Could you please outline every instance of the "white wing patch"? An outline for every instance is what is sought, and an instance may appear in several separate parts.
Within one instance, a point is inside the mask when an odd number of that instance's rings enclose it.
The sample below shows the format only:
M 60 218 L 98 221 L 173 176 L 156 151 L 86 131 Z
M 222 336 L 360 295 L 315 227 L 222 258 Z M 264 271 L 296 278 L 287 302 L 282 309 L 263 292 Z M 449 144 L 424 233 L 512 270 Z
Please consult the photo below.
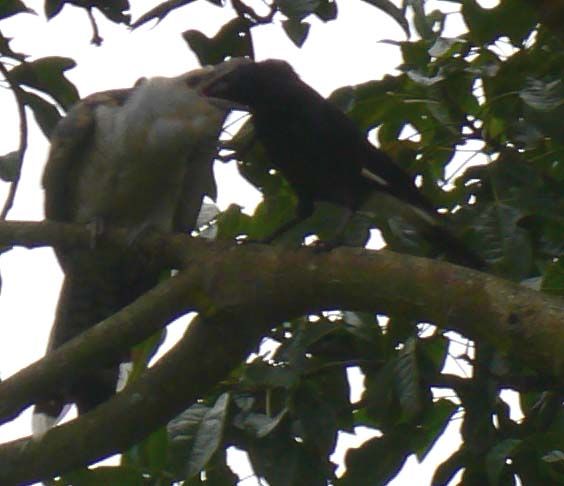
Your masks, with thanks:
M 383 186 L 389 186 L 388 182 L 384 179 L 365 168 L 362 168 L 361 173 L 362 176 L 379 184 Z

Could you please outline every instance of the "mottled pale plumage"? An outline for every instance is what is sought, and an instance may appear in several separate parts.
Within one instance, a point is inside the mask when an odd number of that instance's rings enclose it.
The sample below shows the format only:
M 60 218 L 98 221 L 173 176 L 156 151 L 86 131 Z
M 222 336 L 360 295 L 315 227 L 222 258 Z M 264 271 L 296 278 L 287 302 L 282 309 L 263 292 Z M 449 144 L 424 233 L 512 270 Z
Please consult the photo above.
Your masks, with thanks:
M 231 61 L 218 66 L 199 69 L 174 78 L 160 77 L 139 81 L 134 88 L 96 93 L 79 102 L 58 125 L 53 135 L 50 153 L 43 177 L 46 218 L 55 221 L 93 224 L 97 228 L 113 225 L 129 228 L 132 239 L 147 228 L 167 232 L 190 232 L 194 227 L 205 194 L 215 199 L 216 191 L 212 167 L 218 139 L 229 105 L 224 101 L 201 97 L 199 91 L 202 86 L 238 61 Z M 162 269 L 154 262 L 145 262 L 131 250 L 121 252 L 97 247 L 93 249 L 58 249 L 56 253 L 65 277 L 48 348 L 48 352 L 130 303 L 157 283 Z M 81 414 L 104 401 L 115 391 L 119 362 L 106 362 L 102 358 L 88 370 L 76 370 L 75 379 L 37 404 L 36 415 L 56 417 L 66 403 L 76 403 Z M 35 420 L 43 429 L 42 420 Z

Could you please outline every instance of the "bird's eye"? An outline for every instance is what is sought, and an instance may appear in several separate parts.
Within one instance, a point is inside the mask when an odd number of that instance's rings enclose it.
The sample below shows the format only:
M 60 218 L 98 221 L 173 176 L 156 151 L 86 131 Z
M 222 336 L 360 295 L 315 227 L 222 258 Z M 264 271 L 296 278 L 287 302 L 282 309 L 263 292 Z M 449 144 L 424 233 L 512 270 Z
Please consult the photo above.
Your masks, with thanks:
M 188 87 L 193 88 L 199 85 L 203 81 L 204 77 L 203 75 L 199 74 L 197 75 L 193 75 L 186 79 L 186 84 Z

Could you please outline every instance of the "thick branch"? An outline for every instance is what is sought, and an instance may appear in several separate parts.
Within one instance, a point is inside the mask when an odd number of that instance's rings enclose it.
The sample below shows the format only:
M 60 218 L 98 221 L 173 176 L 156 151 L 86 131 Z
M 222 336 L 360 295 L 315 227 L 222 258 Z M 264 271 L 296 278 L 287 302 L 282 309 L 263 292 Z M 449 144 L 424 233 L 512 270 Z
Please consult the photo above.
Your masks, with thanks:
M 186 264 L 186 269 L 169 283 L 177 311 L 197 309 L 207 320 L 192 326 L 182 342 L 141 380 L 93 412 L 49 432 L 39 441 L 20 440 L 0 447 L 0 464 L 10 464 L 10 468 L 0 468 L 0 483 L 24 483 L 74 468 L 130 446 L 188 406 L 239 364 L 267 330 L 280 322 L 297 316 L 335 308 L 407 315 L 432 322 L 445 329 L 453 329 L 471 338 L 490 342 L 503 351 L 522 357 L 524 363 L 561 379 L 564 374 L 564 359 L 561 354 L 564 343 L 564 305 L 561 301 L 499 279 L 445 263 L 386 252 L 345 249 L 320 254 L 304 249 L 289 250 L 276 247 L 211 243 L 179 236 L 153 236 L 138 242 L 140 248 Z M 88 361 L 75 340 L 52 355 L 50 366 L 36 363 L 34 371 L 25 371 L 27 387 L 39 386 L 59 359 L 65 359 L 67 370 L 83 365 Z M 93 329 L 88 340 L 89 356 L 112 349 L 111 339 L 99 337 L 103 327 L 110 327 L 109 320 Z M 111 331 L 113 338 L 130 343 L 136 327 L 126 320 Z M 44 243 L 64 243 L 57 235 L 51 241 L 47 232 L 60 225 L 36 224 L 37 236 Z M 33 224 L 27 224 L 25 237 L 20 234 L 16 242 L 32 245 Z M 12 380 L 15 389 L 20 378 L 16 375 L 0 385 L 0 404 L 4 399 L 4 386 Z M 6 238 L 0 224 L 0 243 L 11 243 Z M 129 306 L 129 310 L 142 304 L 144 297 Z M 84 243 L 80 231 L 76 229 L 77 241 Z M 56 367 L 62 375 L 64 367 Z

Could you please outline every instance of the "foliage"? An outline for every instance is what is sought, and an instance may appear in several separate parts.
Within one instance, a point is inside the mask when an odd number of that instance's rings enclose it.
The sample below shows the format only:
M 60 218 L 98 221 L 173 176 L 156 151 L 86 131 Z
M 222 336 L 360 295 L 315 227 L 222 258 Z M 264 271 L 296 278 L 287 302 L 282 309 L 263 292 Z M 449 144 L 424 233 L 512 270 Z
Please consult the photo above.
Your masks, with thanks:
M 233 446 L 247 452 L 254 472 L 273 486 L 297 484 L 385 484 L 397 474 L 411 453 L 422 461 L 455 415 L 462 416 L 462 446 L 435 470 L 434 485 L 446 484 L 461 470 L 463 484 L 535 484 L 564 483 L 564 417 L 560 389 L 520 364 L 517 356 L 501 356 L 479 342 L 463 359 L 475 367 L 472 376 L 460 377 L 444 373 L 445 361 L 454 348 L 449 335 L 418 322 L 413 316 L 377 316 L 354 312 L 335 312 L 279 323 L 268 337 L 268 349 L 240 366 L 210 394 L 169 424 L 123 455 L 122 465 L 75 472 L 58 480 L 55 484 L 138 484 L 151 480 L 151 484 L 237 484 L 237 478 L 227 466 L 226 450 Z M 451 0 L 444 9 L 431 11 L 423 0 L 405 0 L 400 7 L 388 0 L 365 1 L 400 25 L 410 37 L 404 41 L 386 41 L 400 48 L 403 59 L 397 74 L 335 91 L 331 97 L 366 132 L 376 133 L 378 144 L 421 181 L 421 191 L 446 211 L 463 239 L 487 260 L 493 273 L 518 281 L 536 282 L 543 291 L 563 296 L 564 276 L 561 256 L 564 251 L 564 128 L 564 49 L 554 16 L 564 13 L 556 7 L 548 21 L 540 1 L 503 0 L 493 9 L 483 9 L 476 0 Z M 253 55 L 253 28 L 280 20 L 283 31 L 299 47 L 307 40 L 311 18 L 338 22 L 337 0 L 276 0 L 260 15 L 243 0 L 231 1 L 237 15 L 212 38 L 192 29 L 183 36 L 202 64 L 215 64 L 230 56 Z M 296 200 L 289 186 L 270 166 L 260 145 L 252 143 L 252 127 L 249 122 L 224 147 L 238 156 L 240 174 L 262 191 L 264 199 L 252 217 L 233 206 L 217 217 L 220 240 L 244 234 L 257 239 L 291 216 Z M 0 32 L 0 46 L 3 70 L 19 102 L 29 108 L 47 137 L 60 117 L 78 97 L 76 89 L 63 74 L 75 61 L 53 56 L 28 62 Z M 433 256 L 425 243 L 393 221 L 365 218 L 349 229 L 350 242 L 366 244 L 369 228 L 378 225 L 389 247 L 397 251 Z M 353 432 L 358 425 L 376 430 L 378 435 L 347 454 L 345 474 L 338 480 L 330 459 L 340 431 Z M 65 2 L 83 8 L 89 15 L 95 7 L 113 22 L 128 23 L 128 2 L 45 1 L 45 16 L 63 15 Z M 330 237 L 338 215 L 335 208 L 326 207 L 283 239 L 282 244 L 300 243 L 307 234 Z M 195 0 L 161 2 L 130 25 L 134 28 L 160 19 Z M 7 154 L 0 158 L 0 178 L 16 185 L 24 152 Z M 468 31 L 455 38 L 444 35 L 447 12 L 458 8 Z M 507 388 L 518 390 L 524 419 L 514 421 L 500 392 Z M 352 404 L 347 370 L 359 369 L 365 377 L 362 399 Z M 24 2 L 16 0 L 0 4 L 0 19 L 31 12 Z M 140 372 L 156 341 L 140 354 Z M 453 398 L 438 398 L 438 389 L 452 390 Z M 226 8 L 225 2 L 208 0 L 211 8 Z M 447 176 L 455 161 L 457 177 Z

